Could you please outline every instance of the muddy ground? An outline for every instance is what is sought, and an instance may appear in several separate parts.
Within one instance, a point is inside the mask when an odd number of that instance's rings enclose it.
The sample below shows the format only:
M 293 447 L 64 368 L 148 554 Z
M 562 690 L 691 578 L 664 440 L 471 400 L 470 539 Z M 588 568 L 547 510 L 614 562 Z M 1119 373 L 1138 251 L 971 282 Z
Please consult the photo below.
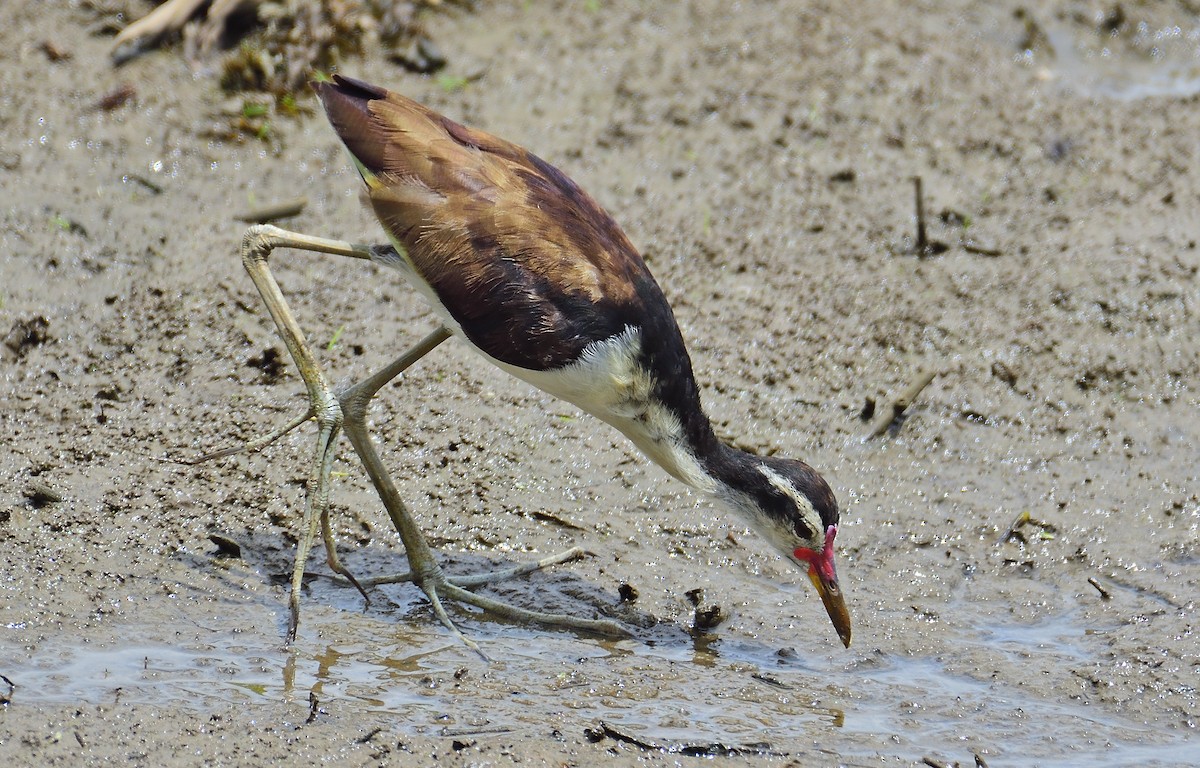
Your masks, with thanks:
M 622 222 L 672 300 L 718 430 L 743 446 L 805 458 L 828 475 L 843 505 L 840 572 L 856 627 L 853 647 L 843 650 L 804 577 L 772 554 L 742 525 L 646 463 L 612 430 L 490 368 L 460 345 L 446 344 L 382 393 L 372 415 L 385 457 L 450 571 L 467 572 L 583 545 L 593 556 L 489 591 L 519 604 L 623 618 L 636 637 L 617 642 L 498 622 L 455 607 L 453 615 L 493 660 L 486 664 L 441 629 L 413 587 L 380 588 L 366 612 L 357 594 L 318 576 L 307 583 L 299 639 L 285 646 L 287 588 L 312 432 L 301 430 L 263 452 L 193 467 L 173 462 L 267 430 L 303 408 L 302 388 L 236 254 L 247 207 L 306 194 L 310 205 L 286 226 L 322 236 L 377 241 L 380 232 L 358 203 L 358 180 L 322 116 L 272 122 L 270 142 L 229 143 L 208 136 L 223 101 L 210 72 L 193 73 L 171 48 L 113 69 L 89 2 L 9 2 L 0 34 L 0 435 L 0 686 L 0 754 L 7 765 L 253 765 L 288 759 L 351 765 L 670 764 L 795 765 L 1187 765 L 1197 749 L 1200 429 L 1198 418 L 1199 24 L 1186 3 L 1046 2 L 1025 14 L 1016 3 L 788 2 L 601 3 L 492 3 L 431 15 L 426 24 L 450 62 L 444 79 L 407 73 L 377 50 L 346 62 L 342 71 L 398 89 L 462 120 L 524 144 L 571 174 Z M 433 327 L 419 297 L 388 271 L 327 257 L 281 252 L 272 264 L 335 381 L 359 378 Z M 403 552 L 347 447 L 332 490 L 337 532 L 347 564 L 359 575 L 403 570 Z M 938 372 L 895 429 L 865 442 L 864 403 L 886 405 L 925 368 Z M 923 178 L 932 252 L 914 254 L 913 175 Z M 690 632 L 695 589 L 730 618 L 708 634 Z M 127 82 L 137 95 L 109 111 L 94 105 Z M 214 533 L 238 544 L 239 557 L 209 540 Z M 618 607 L 625 583 L 640 597 Z

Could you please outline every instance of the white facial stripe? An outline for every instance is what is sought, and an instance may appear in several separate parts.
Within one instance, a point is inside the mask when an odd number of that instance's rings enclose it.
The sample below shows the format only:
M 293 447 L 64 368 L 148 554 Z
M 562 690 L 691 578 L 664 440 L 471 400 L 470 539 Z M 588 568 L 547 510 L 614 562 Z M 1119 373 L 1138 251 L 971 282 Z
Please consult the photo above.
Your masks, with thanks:
M 820 517 L 807 497 L 798 491 L 792 483 L 765 464 L 759 464 L 758 469 L 776 490 L 792 499 L 796 506 L 803 520 L 814 533 L 814 540 L 819 539 L 823 542 L 823 528 Z M 821 549 L 823 545 L 818 545 L 817 549 Z

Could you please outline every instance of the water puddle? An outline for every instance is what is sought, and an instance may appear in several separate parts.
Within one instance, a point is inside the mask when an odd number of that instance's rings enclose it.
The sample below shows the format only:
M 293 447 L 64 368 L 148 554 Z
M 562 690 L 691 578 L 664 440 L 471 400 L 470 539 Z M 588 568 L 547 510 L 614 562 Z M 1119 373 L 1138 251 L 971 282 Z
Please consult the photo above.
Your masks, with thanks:
M 1043 620 L 1029 624 L 995 623 L 980 627 L 978 643 L 1002 652 L 1015 664 L 1020 664 L 1031 656 L 1039 654 L 1052 656 L 1063 661 L 1084 662 L 1090 655 L 1082 648 L 1079 642 L 1087 631 L 1079 621 L 1078 612 L 1068 611 L 1051 616 Z
M 278 624 L 283 608 L 235 607 L 229 622 L 238 632 L 196 629 L 180 634 L 180 625 L 203 626 L 203 620 L 179 622 L 160 635 L 161 626 L 121 627 L 106 637 L 63 638 L 43 643 L 23 665 L 5 672 L 18 684 L 13 704 L 47 702 L 110 704 L 116 700 L 207 711 L 219 704 L 249 704 L 262 699 L 293 701 L 303 709 L 311 691 L 326 709 L 346 708 L 377 714 L 409 731 L 449 736 L 578 729 L 603 722 L 653 744 L 765 744 L 790 754 L 834 754 L 867 762 L 898 758 L 918 763 L 926 756 L 970 765 L 972 753 L 984 755 L 991 765 L 1104 766 L 1186 765 L 1194 748 L 1166 731 L 1128 721 L 1109 708 L 1054 695 L 1052 686 L 1015 685 L 1012 671 L 1087 661 L 1089 634 L 1080 616 L 1068 611 L 1027 624 L 997 623 L 979 615 L 962 623 L 979 629 L 955 639 L 964 656 L 899 656 L 860 648 L 850 662 L 840 652 L 814 657 L 785 652 L 742 632 L 728 632 L 695 641 L 674 625 L 652 630 L 652 640 L 610 642 L 471 621 L 468 628 L 494 660 L 485 665 L 418 612 L 402 620 L 386 611 L 361 613 L 353 596 L 329 600 L 332 591 L 306 603 L 305 621 L 293 653 L 283 645 Z M 977 649 L 988 662 L 973 669 L 967 660 Z M 971 611 L 966 601 L 955 610 Z
M 1145 726 L 1126 721 L 1099 708 L 1065 700 L 1048 700 L 1007 684 L 980 680 L 970 675 L 951 673 L 943 662 L 933 657 L 880 659 L 853 670 L 856 707 L 848 707 L 844 730 L 873 740 L 888 739 L 895 745 L 892 751 L 915 762 L 932 753 L 967 764 L 973 751 L 1002 755 L 1002 760 L 987 758 L 992 765 L 1086 766 L 1185 765 L 1190 761 L 1196 745 L 1149 731 Z
M 1090 19 L 1076 17 L 1067 19 L 1027 17 L 1023 58 L 1036 65 L 1061 86 L 1091 96 L 1123 100 L 1163 97 L 1183 98 L 1200 93 L 1200 19 L 1183 10 L 1136 8 L 1127 18 L 1123 10 Z
M 1052 70 L 1060 84 L 1091 95 L 1122 100 L 1133 100 L 1155 97 L 1169 97 L 1184 98 L 1200 92 L 1200 26 L 1185 31 L 1177 27 L 1145 33 L 1159 39 L 1145 52 L 1081 39 L 1073 31 L 1057 26 L 1048 26 L 1047 35 L 1056 52 Z
M 177 646 L 135 641 L 124 643 L 89 643 L 72 647 L 67 643 L 43 646 L 29 664 L 15 670 L 15 702 L 68 702 L 106 704 L 119 700 L 134 701 L 152 705 L 173 705 L 201 709 L 212 704 L 213 700 L 230 703 L 266 695 L 275 695 L 279 690 L 280 673 L 288 658 L 276 648 L 248 646 L 230 637 L 218 637 L 207 647 L 193 644 Z

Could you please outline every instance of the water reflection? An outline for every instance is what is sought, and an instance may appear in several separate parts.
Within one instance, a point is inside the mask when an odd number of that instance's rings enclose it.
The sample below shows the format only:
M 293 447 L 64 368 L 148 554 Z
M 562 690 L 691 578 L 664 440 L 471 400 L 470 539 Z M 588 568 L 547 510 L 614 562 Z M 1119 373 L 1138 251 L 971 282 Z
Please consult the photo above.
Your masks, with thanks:
M 19 686 L 17 701 L 111 702 L 116 698 L 204 711 L 216 701 L 241 704 L 265 697 L 303 702 L 313 692 L 323 705 L 355 701 L 363 712 L 399 722 L 414 733 L 477 734 L 535 729 L 570 729 L 605 721 L 657 744 L 764 743 L 796 755 L 815 742 L 843 757 L 875 761 L 881 754 L 918 763 L 927 754 L 969 764 L 972 750 L 1010 764 L 1062 765 L 1187 765 L 1186 745 L 1168 732 L 1129 722 L 1108 708 L 1008 683 L 985 667 L 969 668 L 961 658 L 979 658 L 1009 670 L 1030 666 L 1032 656 L 1043 655 L 1053 664 L 1087 659 L 1085 628 L 1080 617 L 1068 610 L 1026 625 L 975 621 L 954 640 L 966 655 L 951 660 L 937 655 L 908 657 L 872 650 L 814 656 L 775 647 L 743 630 L 691 636 L 682 628 L 656 627 L 653 642 L 607 641 L 479 623 L 470 629 L 495 660 L 487 665 L 431 624 L 325 608 L 312 604 L 292 651 L 264 626 L 262 632 L 204 632 L 174 643 L 138 638 L 129 626 L 108 642 L 48 645 L 12 676 Z M 991 655 L 971 657 L 970 649 L 982 649 Z

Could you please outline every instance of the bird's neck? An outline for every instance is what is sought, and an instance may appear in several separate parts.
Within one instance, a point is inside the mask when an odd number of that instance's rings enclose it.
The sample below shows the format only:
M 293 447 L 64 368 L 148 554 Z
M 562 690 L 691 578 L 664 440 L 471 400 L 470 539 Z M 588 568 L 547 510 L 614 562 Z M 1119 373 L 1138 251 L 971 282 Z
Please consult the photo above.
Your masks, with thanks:
M 638 333 L 636 347 L 628 359 L 635 379 L 643 376 L 648 385 L 636 419 L 617 425 L 652 461 L 696 491 L 731 502 L 739 509 L 743 507 L 741 490 L 746 476 L 756 474 L 754 467 L 758 457 L 728 445 L 718 438 L 702 405 L 699 387 L 694 377 L 690 359 L 677 325 L 672 321 L 653 330 Z
M 717 437 L 707 416 L 699 405 L 683 409 L 673 408 L 661 403 L 656 403 L 649 409 L 650 417 L 614 424 L 648 457 L 671 475 L 697 491 L 728 500 L 739 495 L 744 484 L 743 479 L 753 472 L 757 456 L 730 446 Z

